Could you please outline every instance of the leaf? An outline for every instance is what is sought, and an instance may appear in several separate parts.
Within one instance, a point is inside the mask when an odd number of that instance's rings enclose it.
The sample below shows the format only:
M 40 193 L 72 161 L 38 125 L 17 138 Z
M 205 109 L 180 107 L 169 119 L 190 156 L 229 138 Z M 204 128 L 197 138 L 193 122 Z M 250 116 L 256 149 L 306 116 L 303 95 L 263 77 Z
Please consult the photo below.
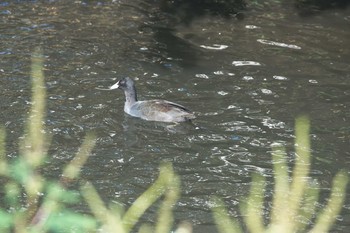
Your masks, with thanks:
M 223 202 L 220 198 L 216 197 L 212 197 L 212 202 L 214 203 L 215 207 L 212 208 L 213 213 L 213 217 L 216 224 L 220 233 L 241 233 L 243 232 L 236 220 L 231 219 L 227 210 Z
M 45 228 L 53 232 L 73 232 L 80 233 L 78 232 L 84 233 L 90 231 L 96 231 L 97 224 L 95 220 L 95 219 L 90 216 L 77 213 L 75 213 L 68 211 L 63 211 L 63 212 L 51 214 L 45 224 Z
M 61 202 L 69 204 L 73 204 L 78 202 L 80 199 L 79 193 L 76 191 L 67 190 L 58 183 L 52 183 L 48 185 L 47 190 L 47 196 L 56 201 L 57 202 Z
M 13 224 L 13 216 L 10 214 L 1 209 L 0 210 L 0 230 L 3 230 L 1 231 L 2 233 L 4 229 L 9 229 Z

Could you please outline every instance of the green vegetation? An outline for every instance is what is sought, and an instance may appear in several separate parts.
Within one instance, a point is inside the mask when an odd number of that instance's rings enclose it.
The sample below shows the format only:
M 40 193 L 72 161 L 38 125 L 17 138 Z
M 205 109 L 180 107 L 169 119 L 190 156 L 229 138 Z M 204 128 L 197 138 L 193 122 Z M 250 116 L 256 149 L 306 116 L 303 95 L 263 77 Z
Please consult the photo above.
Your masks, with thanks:
M 272 156 L 274 167 L 274 175 L 275 183 L 273 201 L 269 225 L 265 226 L 263 218 L 264 195 L 265 179 L 260 175 L 254 174 L 249 197 L 241 205 L 241 211 L 243 214 L 247 229 L 251 232 L 262 233 L 260 232 L 277 233 L 282 232 L 286 233 L 299 232 L 328 232 L 341 210 L 346 194 L 346 188 L 348 181 L 348 177 L 345 171 L 340 171 L 333 180 L 333 186 L 331 194 L 326 207 L 318 214 L 315 209 L 320 188 L 316 185 L 312 185 L 308 183 L 311 156 L 310 152 L 309 129 L 310 124 L 308 118 L 304 117 L 300 117 L 296 119 L 296 135 L 295 148 L 297 156 L 293 171 L 292 177 L 289 177 L 285 154 L 285 151 L 280 146 L 274 146 Z M 228 213 L 220 199 L 214 198 L 213 200 L 217 207 L 214 208 L 214 218 L 219 227 L 220 232 L 224 233 L 231 232 L 243 232 L 236 221 L 229 218 Z M 311 220 L 313 216 L 317 216 L 313 228 L 308 230 L 309 224 L 306 220 L 303 222 L 297 219 L 304 219 Z M 226 224 L 221 223 L 223 218 Z
M 45 130 L 45 102 L 46 94 L 43 71 L 43 59 L 41 51 L 37 48 L 32 59 L 32 105 L 24 138 L 19 147 L 20 157 L 7 162 L 5 147 L 6 134 L 4 128 L 0 128 L 0 177 L 2 197 L 0 211 L 0 232 L 30 233 L 43 232 L 111 232 L 126 233 L 131 232 L 142 215 L 158 200 L 162 197 L 155 226 L 145 224 L 140 226 L 139 232 L 146 233 L 151 232 L 162 233 L 171 232 L 173 227 L 173 207 L 176 203 L 180 195 L 180 179 L 174 172 L 171 164 L 162 164 L 158 179 L 133 203 L 129 209 L 124 211 L 121 206 L 112 203 L 106 206 L 92 185 L 88 182 L 83 183 L 79 191 L 81 195 L 76 191 L 66 188 L 70 182 L 79 178 L 79 173 L 95 144 L 95 138 L 93 134 L 88 134 L 73 160 L 64 168 L 61 180 L 47 180 L 39 171 L 47 159 L 49 140 Z M 251 232 L 299 232 L 304 231 L 310 226 L 296 220 L 299 215 L 309 219 L 315 214 L 315 203 L 318 198 L 318 187 L 310 186 L 307 179 L 310 163 L 309 123 L 306 117 L 297 119 L 296 126 L 296 152 L 298 156 L 293 173 L 293 177 L 289 177 L 285 156 L 284 148 L 274 147 L 273 158 L 275 177 L 275 186 L 273 204 L 270 223 L 265 226 L 262 216 L 264 201 L 263 191 L 265 184 L 264 177 L 254 174 L 249 197 L 243 202 L 241 210 L 243 214 L 247 229 Z M 345 191 L 348 180 L 345 172 L 340 171 L 334 179 L 332 192 L 327 205 L 317 216 L 314 226 L 310 232 L 327 232 L 335 220 L 336 215 L 340 212 L 345 195 Z M 213 209 L 214 218 L 220 232 L 242 232 L 242 228 L 236 221 L 231 219 L 222 201 L 217 197 L 213 197 L 212 201 L 217 205 Z M 69 205 L 84 201 L 91 208 L 91 214 L 76 213 Z M 190 223 L 184 222 L 173 232 L 180 233 L 190 233 L 192 229 Z
M 76 232 L 87 232 L 88 230 L 95 229 L 97 224 L 94 218 L 75 213 L 65 206 L 79 201 L 79 196 L 74 192 L 66 189 L 65 185 L 70 179 L 74 179 L 78 177 L 78 172 L 89 154 L 94 144 L 94 139 L 91 135 L 86 138 L 83 145 L 75 158 L 65 170 L 61 180 L 57 181 L 50 181 L 45 179 L 40 173 L 40 169 L 47 158 L 48 144 L 47 134 L 44 133 L 45 107 L 46 91 L 44 82 L 43 65 L 43 58 L 40 49 L 37 49 L 32 57 L 31 77 L 33 86 L 32 93 L 32 105 L 28 120 L 24 139 L 21 141 L 19 151 L 21 156 L 11 161 L 7 161 L 5 154 L 5 130 L 1 128 L 0 132 L 1 152 L 0 157 L 1 192 L 4 193 L 4 197 L 1 201 L 2 205 L 0 211 L 0 232 L 32 232 L 63 231 L 74 228 Z

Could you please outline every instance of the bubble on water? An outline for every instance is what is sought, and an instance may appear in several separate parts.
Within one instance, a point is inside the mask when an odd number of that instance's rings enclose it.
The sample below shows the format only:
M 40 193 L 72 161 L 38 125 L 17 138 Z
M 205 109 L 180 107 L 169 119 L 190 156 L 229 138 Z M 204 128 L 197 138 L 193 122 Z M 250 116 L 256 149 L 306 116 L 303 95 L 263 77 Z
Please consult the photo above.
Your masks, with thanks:
M 214 71 L 213 73 L 216 75 L 223 75 L 225 73 L 222 71 Z
M 205 74 L 197 74 L 194 76 L 198 78 L 209 79 L 209 78 L 210 77 Z
M 259 26 L 251 25 L 246 25 L 245 28 L 248 29 L 256 29 L 261 28 Z
M 316 84 L 318 83 L 318 81 L 313 79 L 311 79 L 310 78 L 309 83 Z
M 218 94 L 224 96 L 230 94 L 227 92 L 223 91 L 219 91 Z
M 261 92 L 264 94 L 268 94 L 268 95 L 272 94 L 272 91 L 268 89 L 261 89 Z
M 254 80 L 255 79 L 251 76 L 244 76 L 242 79 L 246 81 Z
M 275 75 L 274 77 L 273 75 L 273 79 L 278 80 L 288 80 L 288 78 L 283 76 L 279 76 Z

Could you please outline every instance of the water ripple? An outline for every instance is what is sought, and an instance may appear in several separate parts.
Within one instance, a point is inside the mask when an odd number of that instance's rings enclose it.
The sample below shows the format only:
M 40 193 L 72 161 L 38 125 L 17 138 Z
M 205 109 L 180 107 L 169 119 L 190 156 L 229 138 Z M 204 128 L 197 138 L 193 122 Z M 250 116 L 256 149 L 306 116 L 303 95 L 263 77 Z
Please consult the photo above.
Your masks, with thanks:
M 227 45 L 213 44 L 213 46 L 200 45 L 200 47 L 211 50 L 222 50 L 228 48 L 228 47 Z
M 286 128 L 286 124 L 284 122 L 274 119 L 273 119 L 269 117 L 264 117 L 266 118 L 262 119 L 262 123 L 265 127 L 266 126 L 271 129 L 284 129 Z
M 262 65 L 258 62 L 254 61 L 234 61 L 233 60 L 232 65 L 237 66 L 260 66 Z
M 302 48 L 296 45 L 290 44 L 289 44 L 278 42 L 267 40 L 262 39 L 258 39 L 257 41 L 263 44 L 271 45 L 281 47 L 289 48 L 294 49 L 298 49 L 298 50 Z

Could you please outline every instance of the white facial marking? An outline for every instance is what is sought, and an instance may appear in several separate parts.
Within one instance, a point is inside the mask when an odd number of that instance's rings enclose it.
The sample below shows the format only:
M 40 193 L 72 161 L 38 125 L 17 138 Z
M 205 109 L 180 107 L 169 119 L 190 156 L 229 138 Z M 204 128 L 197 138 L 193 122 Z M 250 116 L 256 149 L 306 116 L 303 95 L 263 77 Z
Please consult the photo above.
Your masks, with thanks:
M 112 89 L 110 90 L 115 89 L 119 88 L 119 80 L 116 84 L 113 85 L 108 89 Z

